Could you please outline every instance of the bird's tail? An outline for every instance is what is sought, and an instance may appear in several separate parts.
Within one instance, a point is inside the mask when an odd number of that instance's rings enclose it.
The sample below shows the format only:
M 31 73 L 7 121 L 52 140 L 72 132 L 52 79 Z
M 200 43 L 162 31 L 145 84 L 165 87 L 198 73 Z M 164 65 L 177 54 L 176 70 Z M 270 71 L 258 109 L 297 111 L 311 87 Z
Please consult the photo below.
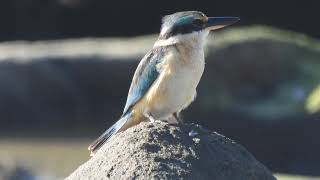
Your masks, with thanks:
M 98 138 L 88 147 L 88 150 L 91 151 L 90 157 L 91 156 L 93 156 L 100 147 L 105 143 L 115 134 L 120 130 L 131 117 L 131 113 L 128 113 L 128 114 L 124 116 L 108 129 Z

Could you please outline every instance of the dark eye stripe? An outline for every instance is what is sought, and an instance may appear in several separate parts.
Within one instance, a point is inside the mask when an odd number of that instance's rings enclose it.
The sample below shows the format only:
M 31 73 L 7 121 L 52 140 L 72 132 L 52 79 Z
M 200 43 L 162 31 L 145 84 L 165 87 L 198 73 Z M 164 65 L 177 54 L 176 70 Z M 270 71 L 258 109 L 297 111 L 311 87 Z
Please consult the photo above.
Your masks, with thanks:
M 202 20 L 198 19 L 197 19 L 193 21 L 193 24 L 199 26 L 203 26 L 204 22 Z
M 191 33 L 193 32 L 202 30 L 203 28 L 204 23 L 201 20 L 201 23 L 199 22 L 187 24 L 185 24 L 173 27 L 169 32 L 163 35 L 163 38 L 166 39 L 167 39 L 172 36 L 179 34 L 184 34 Z
M 192 23 L 193 24 L 188 24 L 180 26 L 177 27 L 173 29 L 172 35 L 181 34 L 191 33 L 192 32 L 202 30 L 202 25 L 200 25 Z

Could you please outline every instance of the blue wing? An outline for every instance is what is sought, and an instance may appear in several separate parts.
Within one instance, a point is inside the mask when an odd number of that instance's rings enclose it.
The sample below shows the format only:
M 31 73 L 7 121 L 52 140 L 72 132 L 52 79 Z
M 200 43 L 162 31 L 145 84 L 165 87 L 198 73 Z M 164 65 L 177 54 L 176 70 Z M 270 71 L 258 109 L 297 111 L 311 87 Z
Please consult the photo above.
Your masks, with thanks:
M 157 68 L 157 64 L 160 63 L 163 58 L 165 49 L 164 47 L 156 47 L 149 51 L 140 62 L 136 70 L 131 84 L 126 103 L 122 116 L 122 117 L 126 115 L 129 110 L 144 96 L 152 85 L 159 75 L 160 73 Z

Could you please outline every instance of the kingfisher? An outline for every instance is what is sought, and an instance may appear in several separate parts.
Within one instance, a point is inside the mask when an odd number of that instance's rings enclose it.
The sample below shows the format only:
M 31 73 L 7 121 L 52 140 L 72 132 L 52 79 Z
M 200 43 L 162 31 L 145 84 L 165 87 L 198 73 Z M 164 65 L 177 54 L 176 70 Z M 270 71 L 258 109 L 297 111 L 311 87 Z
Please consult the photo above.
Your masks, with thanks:
M 204 49 L 205 43 L 210 31 L 216 30 L 232 24 L 238 21 L 239 17 L 207 17 L 204 13 L 197 11 L 185 11 L 168 15 L 163 17 L 160 35 L 153 47 L 141 60 L 134 74 L 128 94 L 126 103 L 122 114 L 119 120 L 102 134 L 99 138 L 92 143 L 88 148 L 92 155 L 107 141 L 115 134 L 138 124 L 143 121 L 149 121 L 174 119 L 180 123 L 179 113 L 191 104 L 197 96 L 196 88 L 204 71 L 205 63 Z

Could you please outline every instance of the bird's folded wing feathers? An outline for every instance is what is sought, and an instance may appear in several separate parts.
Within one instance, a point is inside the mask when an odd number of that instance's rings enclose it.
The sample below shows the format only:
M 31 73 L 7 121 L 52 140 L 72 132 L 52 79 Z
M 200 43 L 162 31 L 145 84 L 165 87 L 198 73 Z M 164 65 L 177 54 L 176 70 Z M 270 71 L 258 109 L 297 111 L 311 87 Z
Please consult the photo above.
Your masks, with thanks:
M 157 64 L 161 63 L 162 60 L 164 55 L 165 48 L 163 47 L 156 47 L 149 51 L 144 57 L 139 64 L 136 70 L 131 84 L 126 103 L 122 116 L 124 116 L 140 99 L 144 96 L 155 81 L 158 77 L 160 73 L 158 67 L 157 69 Z
M 96 151 L 110 138 L 122 128 L 122 127 L 131 117 L 130 109 L 143 97 L 154 82 L 158 77 L 161 70 L 156 66 L 162 61 L 163 57 L 164 48 L 160 47 L 157 47 L 148 52 L 139 64 L 132 81 L 124 111 L 119 121 L 118 121 L 101 135 L 98 139 L 93 142 L 88 148 L 91 152 L 91 155 L 95 154 Z

